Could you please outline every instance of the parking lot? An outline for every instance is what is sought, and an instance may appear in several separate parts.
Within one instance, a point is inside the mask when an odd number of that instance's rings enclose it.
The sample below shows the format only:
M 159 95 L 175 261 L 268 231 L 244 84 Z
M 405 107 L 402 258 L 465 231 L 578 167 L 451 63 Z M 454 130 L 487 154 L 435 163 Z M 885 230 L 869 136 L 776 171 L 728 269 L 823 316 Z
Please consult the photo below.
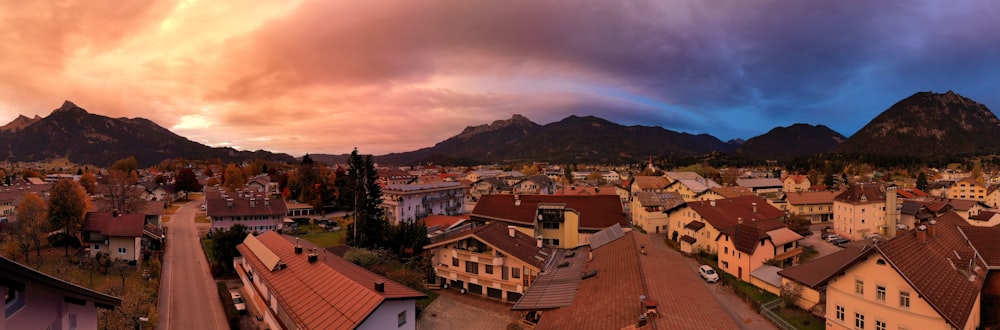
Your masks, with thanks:
M 829 224 L 817 224 L 810 227 L 813 233 L 813 235 L 808 236 L 798 243 L 802 246 L 809 246 L 820 253 L 813 259 L 828 255 L 841 250 L 842 248 L 825 241 L 821 238 L 823 228 L 830 226 Z
M 512 305 L 475 296 L 460 293 L 453 290 L 444 289 L 436 291 L 441 295 L 424 310 L 417 320 L 416 329 L 452 329 L 456 330 L 479 329 L 507 329 L 508 324 L 517 322 L 519 314 L 510 310 Z

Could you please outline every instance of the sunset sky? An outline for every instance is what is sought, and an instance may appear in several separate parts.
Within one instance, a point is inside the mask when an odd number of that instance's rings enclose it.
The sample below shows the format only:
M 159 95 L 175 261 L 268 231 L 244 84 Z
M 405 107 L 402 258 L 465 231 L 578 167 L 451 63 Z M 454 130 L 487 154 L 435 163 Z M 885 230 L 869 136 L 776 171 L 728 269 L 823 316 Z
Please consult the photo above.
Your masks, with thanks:
M 251 150 L 264 149 L 300 156 L 306 153 L 348 153 L 354 148 L 373 154 L 416 150 L 460 133 L 463 128 L 521 114 L 542 125 L 572 115 L 594 115 L 626 125 L 655 125 L 678 131 L 712 134 L 721 139 L 747 138 L 794 123 L 824 124 L 848 136 L 895 102 L 919 91 L 954 91 L 998 111 L 1000 102 L 1000 5 L 994 1 L 675 1 L 671 0 L 589 1 L 570 0 L 514 1 L 339 1 L 333 0 L 249 1 L 5 1 L 0 4 L 0 122 L 12 121 L 18 114 L 46 116 L 68 99 L 92 113 L 115 117 L 144 117 L 196 142 Z

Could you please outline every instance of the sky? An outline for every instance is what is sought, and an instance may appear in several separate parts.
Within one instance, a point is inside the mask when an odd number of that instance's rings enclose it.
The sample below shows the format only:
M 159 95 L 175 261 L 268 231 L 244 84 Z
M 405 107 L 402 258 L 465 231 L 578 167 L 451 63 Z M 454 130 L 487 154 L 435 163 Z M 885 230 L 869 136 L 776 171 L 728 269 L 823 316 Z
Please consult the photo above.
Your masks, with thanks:
M 994 1 L 856 1 L 654 0 L 606 1 L 552 0 L 509 1 L 257 0 L 108 1 L 0 1 L 0 122 L 11 121 L 20 114 L 46 116 L 68 99 L 91 113 L 114 117 L 144 117 L 196 142 L 247 150 L 261 149 L 301 156 L 307 153 L 348 154 L 355 146 L 363 153 L 379 154 L 417 150 L 456 135 L 466 128 L 521 114 L 541 125 L 573 115 L 593 115 L 626 125 L 660 126 L 674 131 L 711 134 L 721 139 L 748 138 L 794 123 L 824 124 L 848 137 L 898 100 L 921 91 L 954 92 L 1000 110 L 1000 4 Z

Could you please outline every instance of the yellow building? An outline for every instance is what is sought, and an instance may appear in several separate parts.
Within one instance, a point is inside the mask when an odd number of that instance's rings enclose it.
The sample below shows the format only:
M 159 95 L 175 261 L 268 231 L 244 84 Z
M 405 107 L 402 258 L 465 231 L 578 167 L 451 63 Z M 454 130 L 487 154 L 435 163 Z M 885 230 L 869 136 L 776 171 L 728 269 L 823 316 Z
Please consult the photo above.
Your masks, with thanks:
M 958 181 L 947 189 L 947 197 L 951 199 L 965 199 L 985 202 L 987 198 L 987 188 L 983 185 L 977 182 L 975 178 L 968 177 Z
M 502 222 L 525 234 L 542 240 L 544 246 L 569 249 L 588 244 L 588 239 L 593 233 L 616 224 L 629 227 L 618 195 L 486 195 L 481 198 L 470 215 L 470 221 L 481 223 Z
M 862 259 L 874 247 L 870 245 L 859 246 L 853 245 L 844 249 L 810 262 L 790 267 L 778 272 L 781 277 L 782 286 L 792 289 L 802 289 L 796 302 L 797 306 L 806 311 L 825 313 L 826 291 L 828 281 L 835 277 L 845 269 Z
M 715 240 L 722 231 L 742 221 L 750 222 L 777 219 L 782 219 L 786 216 L 784 212 L 770 205 L 762 198 L 753 195 L 734 198 L 704 201 L 689 202 L 685 205 L 667 211 L 671 227 L 669 237 L 680 243 L 681 251 L 689 253 L 695 253 L 702 251 L 715 254 L 718 250 Z
M 895 186 L 886 187 L 879 184 L 870 184 L 860 184 L 852 186 L 835 197 L 833 203 L 833 231 L 840 236 L 852 240 L 864 239 L 874 234 L 888 235 L 888 226 L 894 228 L 898 222 L 898 216 L 896 190 Z
M 466 230 L 437 241 L 424 247 L 432 255 L 431 259 L 436 278 L 434 284 L 468 293 L 513 303 L 517 302 L 541 272 L 550 253 L 547 249 L 542 249 L 540 242 L 510 226 L 496 222 Z
M 663 233 L 669 232 L 669 217 L 664 211 L 685 203 L 680 194 L 675 192 L 637 192 L 633 198 L 631 207 L 630 207 L 632 223 L 637 226 L 648 232 Z
M 789 175 L 785 177 L 782 181 L 783 185 L 783 190 L 785 193 L 798 192 L 802 192 L 809 191 L 812 185 L 812 184 L 808 177 L 804 175 L 799 174 L 795 175 Z
M 691 179 L 678 179 L 673 181 L 665 187 L 665 191 L 672 192 L 676 192 L 680 193 L 684 200 L 689 202 L 702 200 L 701 196 L 704 194 L 709 193 L 711 188 L 719 188 L 722 186 L 712 180 L 697 176 Z
M 787 210 L 790 215 L 798 216 L 809 220 L 814 223 L 831 221 L 833 218 L 833 209 L 834 199 L 841 191 L 819 191 L 815 192 L 787 192 L 784 199 L 787 203 Z
M 982 323 L 981 315 L 982 291 L 989 267 L 983 260 L 994 260 L 997 255 L 989 251 L 981 256 L 962 232 L 965 221 L 955 213 L 949 213 L 932 222 L 923 224 L 923 228 L 902 233 L 896 238 L 876 245 L 865 252 L 863 256 L 829 281 L 826 292 L 826 329 L 977 329 Z M 987 239 L 997 233 L 981 235 Z M 976 230 L 993 228 L 964 227 Z
M 993 208 L 1000 208 L 1000 185 L 989 186 L 986 197 L 985 204 Z

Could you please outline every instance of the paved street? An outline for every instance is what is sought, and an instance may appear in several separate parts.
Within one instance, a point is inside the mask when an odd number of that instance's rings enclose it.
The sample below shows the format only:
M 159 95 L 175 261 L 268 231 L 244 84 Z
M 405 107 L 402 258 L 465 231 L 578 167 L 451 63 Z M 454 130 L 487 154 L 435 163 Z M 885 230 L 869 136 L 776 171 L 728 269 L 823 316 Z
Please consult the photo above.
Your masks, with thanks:
M 163 270 L 159 299 L 159 319 L 158 329 L 228 329 L 215 284 L 210 274 L 209 268 L 201 247 L 198 235 L 197 225 L 194 221 L 195 213 L 201 203 L 202 195 L 195 195 L 173 215 L 170 222 L 163 224 L 168 227 L 166 252 L 164 257 Z

